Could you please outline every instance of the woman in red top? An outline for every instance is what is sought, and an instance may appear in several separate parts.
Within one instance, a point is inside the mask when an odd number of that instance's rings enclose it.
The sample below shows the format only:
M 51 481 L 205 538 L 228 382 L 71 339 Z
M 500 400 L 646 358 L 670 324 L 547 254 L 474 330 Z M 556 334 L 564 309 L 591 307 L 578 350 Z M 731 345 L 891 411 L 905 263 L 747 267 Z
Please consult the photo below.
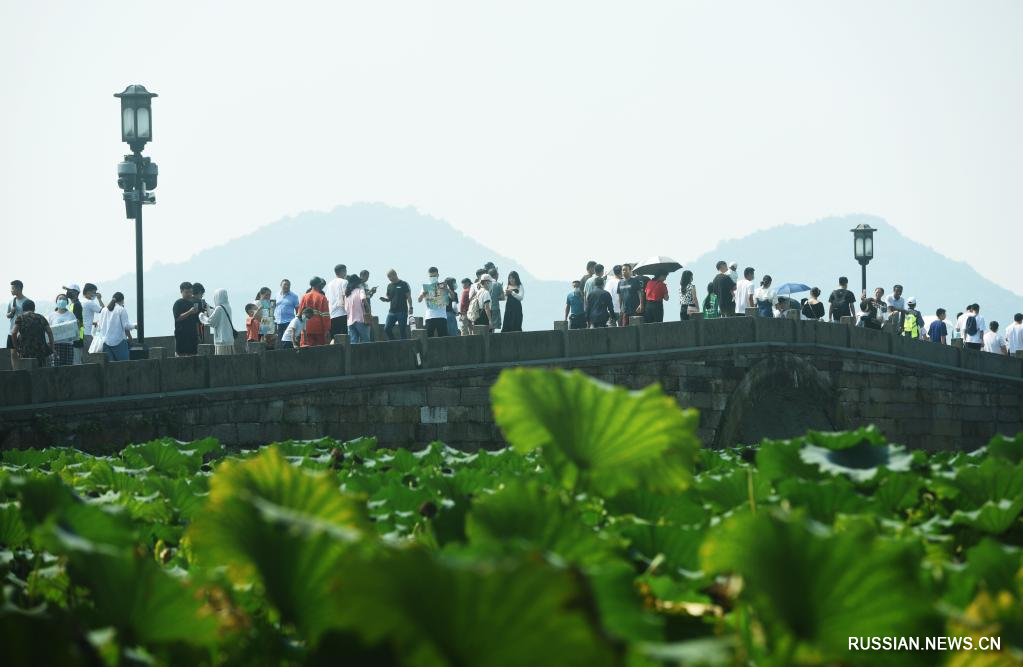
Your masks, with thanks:
M 313 346 L 327 344 L 326 335 L 330 328 L 330 309 L 328 301 L 322 291 L 326 284 L 324 280 L 315 276 L 310 282 L 310 289 L 305 293 L 300 301 L 298 313 L 307 308 L 314 310 L 314 315 L 308 319 L 302 338 L 301 347 Z
M 644 313 L 644 318 L 646 323 L 657 322 L 663 322 L 664 314 L 664 309 L 663 302 L 668 300 L 669 296 L 665 282 L 666 274 L 658 274 L 648 281 L 645 288 L 646 306 Z

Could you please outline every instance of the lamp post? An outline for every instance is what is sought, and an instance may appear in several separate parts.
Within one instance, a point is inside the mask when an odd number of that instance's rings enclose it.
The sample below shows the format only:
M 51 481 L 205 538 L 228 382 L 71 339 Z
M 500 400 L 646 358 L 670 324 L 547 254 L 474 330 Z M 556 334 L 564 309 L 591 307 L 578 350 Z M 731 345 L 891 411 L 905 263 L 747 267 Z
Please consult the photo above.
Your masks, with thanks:
M 860 263 L 862 272 L 862 285 L 863 293 L 866 294 L 867 287 L 866 274 L 866 269 L 867 265 L 873 257 L 873 233 L 878 230 L 873 228 L 868 224 L 860 224 L 851 230 L 854 235 L 854 257 Z
M 157 188 L 158 166 L 147 157 L 141 155 L 146 143 L 152 139 L 152 124 L 151 99 L 158 94 L 147 91 L 143 85 L 133 84 L 113 96 L 121 100 L 121 128 L 122 140 L 129 145 L 133 154 L 124 156 L 124 160 L 117 166 L 118 184 L 122 190 L 127 219 L 135 219 L 136 266 L 137 341 L 144 344 L 144 314 L 142 260 L 143 252 L 142 205 L 155 204 L 155 196 L 146 191 Z

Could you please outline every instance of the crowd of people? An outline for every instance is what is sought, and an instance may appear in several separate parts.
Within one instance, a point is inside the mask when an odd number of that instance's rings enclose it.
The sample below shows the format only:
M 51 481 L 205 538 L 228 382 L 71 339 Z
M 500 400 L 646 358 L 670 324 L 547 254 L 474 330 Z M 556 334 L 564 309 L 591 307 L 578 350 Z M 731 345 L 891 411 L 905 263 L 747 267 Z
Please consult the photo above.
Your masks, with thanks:
M 337 264 L 330 282 L 316 275 L 302 294 L 294 293 L 290 279 L 281 280 L 277 294 L 263 286 L 244 307 L 245 316 L 236 320 L 226 289 L 215 289 L 209 303 L 200 282 L 181 282 L 179 299 L 172 306 L 176 356 L 196 355 L 200 344 L 211 338 L 216 355 L 235 353 L 237 332 L 244 331 L 246 341 L 281 349 L 332 344 L 340 334 L 354 344 L 371 341 L 374 297 L 387 306 L 382 335 L 388 340 L 408 339 L 420 306 L 427 337 L 471 335 L 480 331 L 522 332 L 524 287 L 517 271 L 510 271 L 502 284 L 497 266 L 488 261 L 471 279 L 440 278 L 438 267 L 429 267 L 418 291 L 390 269 L 384 294 L 378 297 L 367 270 L 349 274 L 345 264 Z M 899 284 L 887 296 L 883 287 L 855 296 L 844 276 L 824 302 L 819 287 L 799 286 L 807 297 L 794 298 L 791 284 L 775 290 L 770 274 L 757 279 L 754 267 L 746 267 L 739 278 L 737 262 L 719 262 L 701 301 L 692 270 L 681 270 L 678 286 L 680 320 L 736 317 L 781 317 L 851 323 L 943 345 L 960 338 L 964 347 L 999 354 L 1023 352 L 1023 313 L 1003 329 L 994 321 L 987 323 L 977 303 L 968 304 L 951 323 L 944 308 L 938 308 L 928 325 L 914 297 L 905 297 Z M 40 365 L 62 366 L 83 363 L 83 352 L 104 353 L 111 361 L 128 360 L 133 328 L 121 292 L 114 293 L 106 303 L 94 283 L 68 284 L 54 297 L 55 308 L 45 316 L 36 312 L 36 304 L 25 295 L 22 281 L 13 280 L 7 314 L 10 323 L 7 346 L 18 357 L 38 359 Z M 627 326 L 633 321 L 662 322 L 669 299 L 668 272 L 640 274 L 631 263 L 615 264 L 609 271 L 597 261 L 590 261 L 582 278 L 573 281 L 565 300 L 563 316 L 571 329 Z

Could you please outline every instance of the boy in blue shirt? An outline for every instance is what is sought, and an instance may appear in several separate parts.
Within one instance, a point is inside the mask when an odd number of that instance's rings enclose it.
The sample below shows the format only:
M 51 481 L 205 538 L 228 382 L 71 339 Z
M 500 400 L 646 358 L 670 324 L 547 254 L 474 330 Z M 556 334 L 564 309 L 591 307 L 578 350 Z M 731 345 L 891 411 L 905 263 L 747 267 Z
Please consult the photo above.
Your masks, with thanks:
M 947 327 L 944 321 L 946 318 L 946 310 L 940 307 L 936 312 L 937 319 L 930 324 L 928 331 L 928 339 L 932 342 L 940 344 L 946 344 L 947 331 Z

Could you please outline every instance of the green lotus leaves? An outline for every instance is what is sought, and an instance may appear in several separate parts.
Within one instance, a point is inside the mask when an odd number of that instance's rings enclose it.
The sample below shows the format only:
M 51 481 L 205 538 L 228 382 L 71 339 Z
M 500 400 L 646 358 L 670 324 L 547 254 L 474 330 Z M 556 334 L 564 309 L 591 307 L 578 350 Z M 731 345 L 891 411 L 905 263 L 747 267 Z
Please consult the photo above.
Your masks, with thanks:
M 565 488 L 590 490 L 606 496 L 641 486 L 658 491 L 669 491 L 683 489 L 690 479 L 698 443 L 695 433 L 698 417 L 694 410 L 683 410 L 656 385 L 636 392 L 598 382 L 581 373 L 521 368 L 503 372 L 491 390 L 494 417 L 512 448 L 522 453 L 541 447 L 545 460 Z

